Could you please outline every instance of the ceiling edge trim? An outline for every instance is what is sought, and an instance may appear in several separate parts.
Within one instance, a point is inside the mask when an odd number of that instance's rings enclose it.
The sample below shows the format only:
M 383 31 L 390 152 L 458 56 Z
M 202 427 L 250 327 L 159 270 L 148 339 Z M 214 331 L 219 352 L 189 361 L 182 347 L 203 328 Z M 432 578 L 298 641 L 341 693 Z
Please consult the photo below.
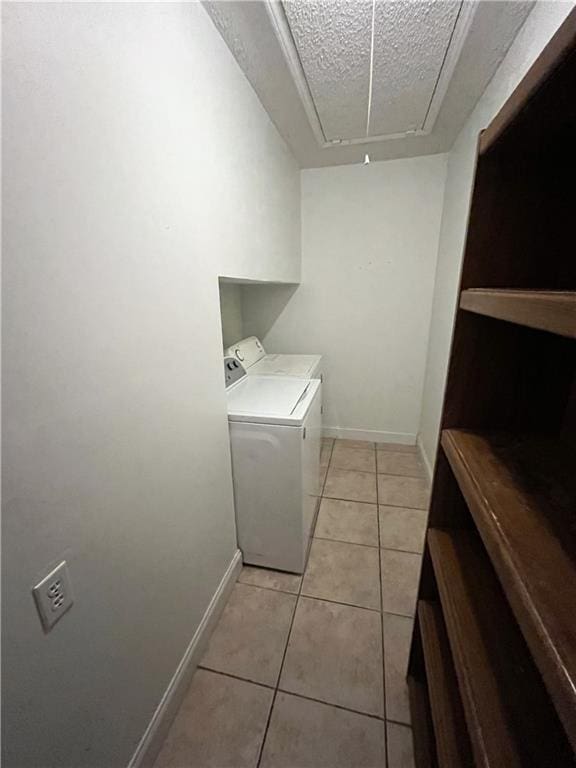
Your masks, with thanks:
M 285 59 L 292 76 L 315 137 L 321 147 L 332 146 L 326 140 L 297 50 L 280 0 L 267 0 L 264 4 Z
M 460 56 L 478 6 L 478 0 L 461 0 L 461 5 L 446 52 L 422 128 L 423 134 L 431 134 Z

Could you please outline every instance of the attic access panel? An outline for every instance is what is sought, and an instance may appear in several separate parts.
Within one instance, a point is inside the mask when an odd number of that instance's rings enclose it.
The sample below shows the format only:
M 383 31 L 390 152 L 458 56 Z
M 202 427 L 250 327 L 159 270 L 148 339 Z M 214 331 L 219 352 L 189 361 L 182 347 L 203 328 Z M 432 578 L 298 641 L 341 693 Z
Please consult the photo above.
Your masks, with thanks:
M 291 39 L 285 43 L 293 46 L 300 64 L 299 73 L 310 96 L 314 114 L 308 116 L 318 121 L 324 141 L 378 139 L 413 133 L 428 133 L 432 127 L 457 59 L 473 10 L 473 3 L 453 0 L 286 0 L 282 5 Z M 372 30 L 374 34 L 372 65 L 372 94 L 369 125 L 367 121 L 370 84 Z

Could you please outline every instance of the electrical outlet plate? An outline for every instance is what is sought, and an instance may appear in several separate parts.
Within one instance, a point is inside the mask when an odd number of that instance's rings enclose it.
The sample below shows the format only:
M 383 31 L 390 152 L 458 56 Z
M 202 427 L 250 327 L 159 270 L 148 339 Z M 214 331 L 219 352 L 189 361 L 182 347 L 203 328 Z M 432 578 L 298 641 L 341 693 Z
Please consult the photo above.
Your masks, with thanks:
M 73 604 L 73 600 L 68 571 L 66 561 L 62 561 L 32 589 L 37 609 L 46 632 L 50 631 L 56 623 Z

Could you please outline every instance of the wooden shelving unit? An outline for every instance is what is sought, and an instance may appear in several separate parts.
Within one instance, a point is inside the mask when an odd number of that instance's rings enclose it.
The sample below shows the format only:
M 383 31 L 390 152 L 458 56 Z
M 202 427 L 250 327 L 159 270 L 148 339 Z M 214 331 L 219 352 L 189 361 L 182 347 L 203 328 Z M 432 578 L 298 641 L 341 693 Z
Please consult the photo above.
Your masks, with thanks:
M 465 310 L 483 315 L 558 334 L 571 338 L 576 338 L 576 292 L 555 291 L 531 291 L 490 289 L 469 289 L 461 292 L 460 307 Z
M 561 726 L 549 704 L 544 686 L 532 662 L 523 637 L 512 618 L 496 577 L 475 532 L 431 530 L 428 535 L 428 543 L 434 566 L 444 616 L 476 764 L 488 766 L 515 766 L 570 765 L 571 758 Z M 535 717 L 538 721 L 538 728 L 534 727 Z
M 576 732 L 576 560 L 576 511 L 571 505 L 571 495 L 557 475 L 561 460 L 560 456 L 542 466 L 542 457 L 552 450 L 545 441 L 521 440 L 501 436 L 494 438 L 458 430 L 446 430 L 442 436 L 442 446 L 511 605 L 559 712 L 572 732 Z M 564 468 L 576 470 L 576 455 L 572 455 Z
M 452 347 L 408 673 L 417 765 L 446 767 L 557 768 L 576 765 L 576 239 L 573 168 L 576 164 L 576 14 L 574 10 L 480 140 Z
M 418 618 L 421 634 L 426 676 L 430 692 L 430 700 L 438 760 L 441 765 L 455 767 L 471 763 L 471 748 L 466 727 L 455 671 L 452 663 L 442 610 L 437 602 L 421 600 L 418 605 Z
M 410 706 L 414 719 L 413 729 L 414 757 L 419 768 L 435 768 L 438 764 L 433 746 L 433 729 L 428 694 L 424 684 L 420 682 L 413 677 L 409 677 L 408 682 Z

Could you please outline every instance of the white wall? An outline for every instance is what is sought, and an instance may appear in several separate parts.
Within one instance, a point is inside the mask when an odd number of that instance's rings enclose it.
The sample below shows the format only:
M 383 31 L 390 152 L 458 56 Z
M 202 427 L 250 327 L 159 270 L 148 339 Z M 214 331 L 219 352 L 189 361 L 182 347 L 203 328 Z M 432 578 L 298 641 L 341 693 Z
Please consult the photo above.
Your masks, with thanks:
M 225 349 L 244 337 L 243 330 L 242 301 L 242 293 L 240 284 L 220 282 L 220 305 L 222 328 L 223 344 Z
M 4 762 L 6 768 L 120 767 L 127 764 L 236 550 L 227 422 L 221 360 L 222 345 L 217 274 L 232 274 L 254 279 L 297 280 L 299 276 L 299 172 L 295 163 L 202 7 L 194 3 L 4 4 L 4 532 Z M 44 635 L 31 598 L 30 587 L 61 557 L 68 560 L 76 604 L 49 635 Z
M 343 435 L 414 443 L 418 429 L 428 332 L 445 177 L 445 155 L 439 155 L 361 165 L 302 171 L 302 284 L 297 288 L 244 287 L 243 311 L 245 332 L 263 336 L 267 351 L 322 353 L 325 358 L 324 423 L 328 431 Z
M 460 133 L 448 157 L 448 170 L 437 265 L 427 358 L 420 430 L 421 445 L 430 468 L 435 460 L 451 340 L 475 165 L 477 143 L 479 132 L 489 124 L 572 8 L 574 2 L 537 2 L 488 87 Z

